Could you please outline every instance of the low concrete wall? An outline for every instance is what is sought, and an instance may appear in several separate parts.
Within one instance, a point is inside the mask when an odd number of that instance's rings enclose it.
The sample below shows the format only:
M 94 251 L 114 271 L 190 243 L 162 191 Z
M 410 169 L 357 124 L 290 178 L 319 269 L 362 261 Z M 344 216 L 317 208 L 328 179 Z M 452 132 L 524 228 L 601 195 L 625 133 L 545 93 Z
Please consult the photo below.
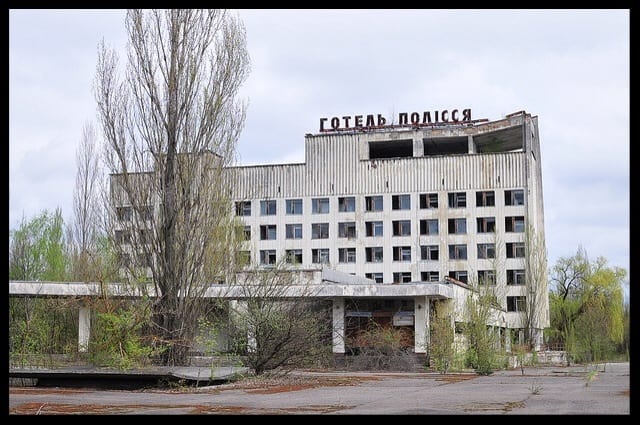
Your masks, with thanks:
M 536 352 L 535 363 L 533 353 L 529 352 L 524 354 L 524 358 L 522 360 L 525 366 L 536 365 L 534 364 L 553 365 L 567 365 L 566 351 L 540 351 Z M 508 357 L 508 368 L 516 368 L 521 367 L 521 362 L 515 354 Z

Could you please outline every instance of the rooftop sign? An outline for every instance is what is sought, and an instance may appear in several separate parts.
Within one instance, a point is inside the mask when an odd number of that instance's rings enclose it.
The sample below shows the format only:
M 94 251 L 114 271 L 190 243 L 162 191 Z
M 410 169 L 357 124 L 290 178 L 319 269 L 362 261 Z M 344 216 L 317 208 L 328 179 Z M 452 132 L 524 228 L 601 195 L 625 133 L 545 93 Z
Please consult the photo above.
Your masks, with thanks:
M 426 111 L 422 113 L 414 112 L 410 113 L 404 112 L 398 114 L 398 124 L 387 124 L 388 120 L 381 114 L 358 115 L 327 118 L 320 118 L 320 132 L 325 132 L 347 130 L 367 129 L 388 127 L 409 126 L 425 126 L 439 124 L 472 122 L 471 117 L 471 109 L 468 108 L 461 111 L 457 109 L 436 111 Z

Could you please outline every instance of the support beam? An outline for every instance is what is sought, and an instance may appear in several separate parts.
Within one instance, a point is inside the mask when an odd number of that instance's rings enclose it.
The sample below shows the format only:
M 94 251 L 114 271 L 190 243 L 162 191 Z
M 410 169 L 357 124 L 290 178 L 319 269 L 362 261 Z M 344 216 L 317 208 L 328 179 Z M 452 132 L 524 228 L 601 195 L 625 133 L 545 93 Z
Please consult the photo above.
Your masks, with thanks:
M 90 338 L 91 316 L 91 311 L 89 307 L 82 306 L 79 310 L 78 339 L 78 351 L 82 353 L 88 352 L 89 342 Z
M 417 354 L 426 354 L 428 345 L 429 331 L 428 333 L 429 325 L 429 309 L 430 307 L 428 298 L 424 296 L 417 297 L 414 297 L 414 333 L 415 337 L 414 346 L 414 352 Z
M 345 306 L 344 298 L 333 298 L 333 306 L 332 310 L 333 316 L 333 354 L 345 354 L 345 317 L 344 304 Z

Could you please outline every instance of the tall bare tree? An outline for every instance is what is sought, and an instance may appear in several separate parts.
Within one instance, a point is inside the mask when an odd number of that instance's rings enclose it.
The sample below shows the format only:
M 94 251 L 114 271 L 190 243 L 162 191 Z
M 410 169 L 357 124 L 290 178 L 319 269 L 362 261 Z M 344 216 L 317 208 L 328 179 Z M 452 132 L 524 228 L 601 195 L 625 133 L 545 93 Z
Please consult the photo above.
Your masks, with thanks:
M 229 197 L 230 192 L 222 169 L 234 163 L 237 141 L 245 119 L 246 104 L 238 100 L 238 91 L 250 72 L 244 27 L 239 18 L 221 10 L 129 10 L 126 17 L 128 37 L 128 61 L 123 79 L 119 76 L 117 55 L 102 43 L 100 47 L 95 86 L 99 114 L 106 143 L 105 159 L 111 174 L 111 200 L 114 236 L 124 259 L 131 258 L 134 265 L 145 265 L 157 294 L 153 323 L 163 348 L 162 363 L 169 365 L 182 363 L 186 360 L 199 315 L 204 305 L 202 297 L 207 285 L 224 270 L 230 257 L 223 252 L 230 249 L 225 236 L 233 234 Z
M 532 226 L 530 224 L 525 230 L 525 256 L 524 261 L 526 293 L 525 326 L 525 343 L 532 349 L 539 349 L 539 345 L 542 341 L 542 333 L 544 328 L 548 326 L 549 320 L 549 312 L 547 278 L 547 255 L 543 235 L 535 233 Z

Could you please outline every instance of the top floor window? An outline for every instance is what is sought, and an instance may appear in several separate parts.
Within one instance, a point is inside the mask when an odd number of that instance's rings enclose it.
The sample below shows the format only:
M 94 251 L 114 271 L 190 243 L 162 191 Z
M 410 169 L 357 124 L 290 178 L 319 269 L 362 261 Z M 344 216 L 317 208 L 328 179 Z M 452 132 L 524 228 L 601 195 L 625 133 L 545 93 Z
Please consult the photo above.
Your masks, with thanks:
M 354 212 L 355 210 L 355 197 L 351 196 L 349 197 L 339 197 L 338 200 L 338 208 L 339 212 Z
M 476 207 L 490 207 L 495 206 L 495 191 L 477 191 L 476 194 Z
M 466 192 L 456 192 L 452 193 L 448 193 L 448 204 L 449 208 L 466 208 Z
M 383 211 L 383 196 L 379 195 L 375 195 L 377 196 L 369 196 L 365 197 L 365 209 L 367 212 L 382 211 Z
M 325 214 L 329 213 L 329 198 L 313 198 L 312 201 L 312 213 L 317 214 Z
M 518 189 L 516 190 L 505 190 L 505 206 L 511 206 L 524 205 L 524 189 Z
M 436 193 L 430 193 L 426 194 L 420 194 L 420 208 L 423 209 L 434 209 L 438 208 L 438 194 Z
M 236 211 L 236 215 L 239 216 L 250 216 L 251 214 L 251 201 L 239 201 L 235 202 Z
M 261 211 L 261 215 L 265 216 L 270 215 L 276 215 L 276 201 L 274 200 L 261 200 L 260 203 Z
M 289 215 L 301 215 L 303 212 L 303 208 L 302 199 L 287 199 L 285 203 L 286 209 L 286 214 Z
M 392 198 L 392 209 L 395 210 L 407 210 L 411 209 L 411 202 L 410 195 L 408 194 L 405 194 L 401 195 L 393 195 Z

